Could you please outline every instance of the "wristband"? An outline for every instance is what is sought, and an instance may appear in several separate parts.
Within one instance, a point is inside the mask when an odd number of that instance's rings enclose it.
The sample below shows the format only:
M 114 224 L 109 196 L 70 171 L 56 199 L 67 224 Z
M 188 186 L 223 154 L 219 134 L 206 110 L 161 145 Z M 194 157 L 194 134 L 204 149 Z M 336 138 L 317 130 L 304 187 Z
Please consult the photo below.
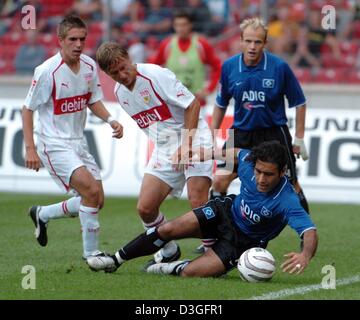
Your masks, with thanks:
M 110 124 L 112 124 L 110 123 L 116 119 L 110 115 L 107 119 L 106 122 Z

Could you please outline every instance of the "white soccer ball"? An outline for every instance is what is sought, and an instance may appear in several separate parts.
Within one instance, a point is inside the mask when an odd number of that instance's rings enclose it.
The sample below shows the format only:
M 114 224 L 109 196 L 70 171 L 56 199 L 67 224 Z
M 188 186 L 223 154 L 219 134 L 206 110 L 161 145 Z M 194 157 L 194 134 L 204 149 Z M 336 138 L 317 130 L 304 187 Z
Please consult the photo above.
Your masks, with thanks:
M 244 281 L 251 282 L 260 282 L 269 281 L 273 276 L 275 272 L 275 260 L 271 253 L 267 250 L 259 247 L 255 247 L 247 250 L 239 258 L 237 267 L 241 277 Z

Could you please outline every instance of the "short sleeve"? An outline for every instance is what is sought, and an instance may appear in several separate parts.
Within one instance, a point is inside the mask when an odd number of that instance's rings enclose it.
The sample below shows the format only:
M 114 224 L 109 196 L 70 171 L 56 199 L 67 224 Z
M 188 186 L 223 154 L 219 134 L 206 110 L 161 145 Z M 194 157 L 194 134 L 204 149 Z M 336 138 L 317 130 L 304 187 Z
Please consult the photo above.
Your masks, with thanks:
M 92 86 L 91 90 L 92 94 L 89 103 L 92 104 L 98 101 L 103 99 L 103 93 L 96 66 L 95 64 L 94 69 L 94 74 Z
M 32 79 L 31 85 L 26 98 L 24 104 L 26 108 L 34 111 L 38 109 L 42 105 L 48 102 L 51 96 L 53 85 L 50 74 L 46 69 L 39 67 L 35 69 L 34 75 Z
M 195 98 L 193 94 L 178 80 L 173 72 L 166 68 L 162 68 L 157 72 L 156 83 L 158 88 L 161 93 L 161 98 L 170 105 L 179 107 L 185 109 L 193 102 Z
M 298 199 L 294 198 L 298 196 L 294 194 L 291 200 L 289 199 L 292 202 L 287 204 L 287 207 L 292 209 L 288 209 L 287 213 L 286 213 L 288 221 L 288 225 L 297 232 L 300 237 L 302 236 L 305 231 L 312 229 L 316 229 L 315 225 L 312 221 L 309 215 L 302 207 Z
M 227 108 L 228 104 L 232 97 L 229 93 L 229 89 L 228 74 L 229 74 L 226 62 L 222 67 L 221 70 L 220 85 L 217 93 L 216 100 L 216 104 L 221 108 Z
M 302 89 L 299 82 L 292 71 L 288 65 L 288 64 L 284 63 L 283 67 L 284 69 L 284 93 L 288 101 L 289 106 L 290 108 L 300 106 L 305 104 L 306 100 Z
M 249 171 L 252 175 L 253 171 L 253 168 L 252 163 L 246 160 L 249 154 L 250 154 L 250 150 L 244 149 L 240 149 L 237 156 L 238 160 L 238 175 L 240 179 L 240 180 L 249 174 Z

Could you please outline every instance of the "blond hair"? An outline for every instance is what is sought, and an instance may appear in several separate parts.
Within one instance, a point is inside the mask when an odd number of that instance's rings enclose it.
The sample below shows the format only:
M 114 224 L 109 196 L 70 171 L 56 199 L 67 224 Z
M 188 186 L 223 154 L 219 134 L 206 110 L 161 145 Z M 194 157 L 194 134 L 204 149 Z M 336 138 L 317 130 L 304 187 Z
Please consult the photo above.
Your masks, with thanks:
M 118 43 L 114 42 L 104 42 L 98 49 L 96 53 L 96 59 L 101 69 L 106 73 L 108 73 L 111 68 L 114 64 L 118 62 L 119 59 L 129 59 L 129 56 L 127 50 L 120 46 Z
M 262 19 L 256 17 L 254 18 L 250 18 L 246 19 L 240 24 L 241 36 L 243 36 L 243 34 L 246 28 L 250 27 L 254 29 L 255 30 L 259 28 L 261 28 L 264 32 L 264 36 L 265 34 L 264 40 L 266 41 L 267 38 L 268 28 Z

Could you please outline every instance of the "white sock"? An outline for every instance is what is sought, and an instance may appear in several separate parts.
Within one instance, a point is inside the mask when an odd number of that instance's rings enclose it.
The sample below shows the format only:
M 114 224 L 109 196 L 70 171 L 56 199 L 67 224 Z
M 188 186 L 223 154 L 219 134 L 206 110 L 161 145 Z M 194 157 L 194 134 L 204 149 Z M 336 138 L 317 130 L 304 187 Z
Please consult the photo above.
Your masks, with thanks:
M 79 197 L 73 197 L 69 199 L 62 202 L 51 205 L 45 206 L 41 206 L 41 211 L 40 209 L 39 215 L 40 219 L 46 223 L 50 220 L 52 219 L 56 219 L 70 217 L 74 217 L 78 216 L 79 206 L 80 208 L 80 202 L 81 198 Z
M 127 260 L 122 259 L 120 255 L 119 251 L 117 251 L 114 256 L 115 256 L 115 257 L 117 261 L 120 265 L 126 261 Z
M 153 222 L 147 223 L 146 223 L 142 221 L 144 229 L 146 230 L 150 229 L 154 227 L 156 227 L 166 222 L 167 221 L 163 213 L 159 212 L 158 216 L 157 217 Z
M 176 252 L 177 250 L 177 246 L 175 241 L 173 240 L 169 242 L 168 242 L 161 250 L 163 256 L 165 257 L 169 257 L 173 256 Z
M 177 246 L 175 242 L 173 240 L 169 242 L 161 249 L 160 249 L 163 256 L 165 257 L 169 257 L 173 255 L 174 255 L 177 250 Z M 156 219 L 152 222 L 151 223 L 147 223 L 143 222 L 143 227 L 144 225 L 145 230 L 147 230 L 153 227 L 156 227 L 166 222 L 167 221 L 163 213 L 159 212 L 159 214 Z
M 205 251 L 206 251 L 215 244 L 215 243 L 217 239 L 211 238 L 209 239 L 201 239 L 204 246 Z
M 64 213 L 65 212 L 71 217 L 76 217 L 79 215 L 79 211 L 81 203 L 81 197 L 79 196 L 75 197 L 73 197 L 63 202 Z
M 83 252 L 83 257 L 87 257 L 99 253 L 98 247 L 99 237 L 99 231 L 100 227 L 98 219 L 98 208 L 87 207 L 83 205 L 80 205 L 79 216 L 82 228 Z

